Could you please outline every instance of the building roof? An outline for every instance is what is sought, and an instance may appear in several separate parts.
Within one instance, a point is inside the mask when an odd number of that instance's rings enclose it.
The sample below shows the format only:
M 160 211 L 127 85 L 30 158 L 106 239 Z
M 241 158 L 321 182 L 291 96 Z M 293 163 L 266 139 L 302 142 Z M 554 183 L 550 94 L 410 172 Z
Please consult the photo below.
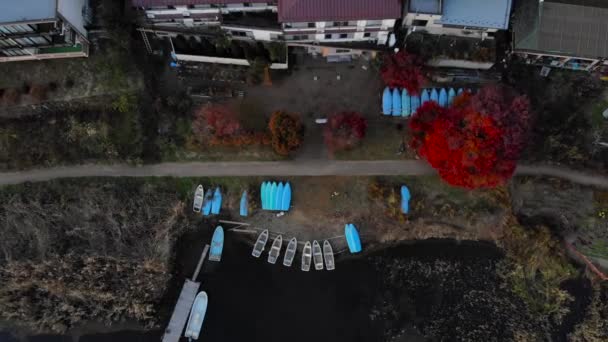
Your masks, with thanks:
M 437 14 L 441 14 L 442 10 L 442 0 L 410 0 L 409 3 L 408 11 L 412 13 Z
M 209 0 L 132 0 L 132 5 L 136 7 L 168 6 L 182 6 L 193 5 L 216 4 L 227 4 L 242 3 L 246 2 L 251 3 L 268 3 L 275 2 L 272 0 Z
M 511 0 L 443 0 L 443 14 L 440 22 L 445 25 L 450 25 L 499 29 L 508 29 L 512 2 Z
M 279 22 L 307 22 L 330 21 L 365 20 L 394 19 L 400 18 L 402 14 L 402 0 L 278 0 Z
M 0 3 L 0 23 L 24 22 L 27 21 L 37 21 L 56 18 L 56 0 L 19 0 L 18 2 L 3 0 Z
M 525 15 L 529 8 L 517 9 L 514 28 L 514 43 L 516 49 L 538 51 L 564 55 L 593 58 L 602 57 L 608 57 L 608 5 L 604 2 L 597 2 L 593 0 L 547 0 L 537 5 L 534 16 Z

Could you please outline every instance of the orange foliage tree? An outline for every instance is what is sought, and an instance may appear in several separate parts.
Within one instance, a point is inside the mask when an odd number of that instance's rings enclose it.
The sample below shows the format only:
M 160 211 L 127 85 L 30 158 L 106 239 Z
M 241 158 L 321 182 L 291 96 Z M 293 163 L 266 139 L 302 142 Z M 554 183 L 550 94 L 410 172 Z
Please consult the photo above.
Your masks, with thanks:
M 303 126 L 300 118 L 298 115 L 292 114 L 282 111 L 277 111 L 272 114 L 269 124 L 269 128 L 271 136 L 271 144 L 276 153 L 280 155 L 286 156 L 300 147 L 303 139 Z
M 195 112 L 192 124 L 192 129 L 195 138 L 198 142 L 213 145 L 232 146 L 234 147 L 252 145 L 270 145 L 270 138 L 267 131 L 259 132 L 254 132 L 245 130 L 237 114 L 232 108 L 225 105 L 217 104 L 210 104 L 202 107 Z
M 361 114 L 354 112 L 341 112 L 331 116 L 324 128 L 323 134 L 325 143 L 331 152 L 353 148 L 355 146 L 364 138 L 367 127 L 367 121 Z
M 410 127 L 412 135 L 411 146 L 434 167 L 445 181 L 453 185 L 469 188 L 491 187 L 503 184 L 513 175 L 519 155 L 525 143 L 529 121 L 529 106 L 526 99 L 509 94 L 502 98 L 494 96 L 496 92 L 501 90 L 487 88 L 474 95 L 466 93 L 456 98 L 452 106 L 446 109 L 431 101 L 425 103 L 416 113 L 410 121 Z

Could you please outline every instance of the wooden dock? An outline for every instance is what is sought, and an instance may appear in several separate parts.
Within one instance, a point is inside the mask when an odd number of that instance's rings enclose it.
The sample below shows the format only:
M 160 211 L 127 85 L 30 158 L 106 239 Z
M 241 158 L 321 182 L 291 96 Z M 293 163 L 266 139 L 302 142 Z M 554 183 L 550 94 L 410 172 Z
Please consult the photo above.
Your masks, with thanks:
M 201 284 L 200 282 L 195 282 L 209 249 L 209 245 L 205 245 L 205 246 L 193 275 L 192 280 L 186 279 L 168 325 L 162 339 L 163 342 L 178 342 L 181 337 L 189 316 L 190 311 Z

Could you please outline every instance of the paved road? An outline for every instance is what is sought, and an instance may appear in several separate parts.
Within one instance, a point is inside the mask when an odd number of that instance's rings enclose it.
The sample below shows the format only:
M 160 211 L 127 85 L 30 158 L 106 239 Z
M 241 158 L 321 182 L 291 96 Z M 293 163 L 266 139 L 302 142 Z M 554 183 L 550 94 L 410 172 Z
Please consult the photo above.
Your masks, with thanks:
M 61 178 L 86 177 L 119 177 L 123 176 L 134 177 L 161 176 L 186 177 L 219 176 L 328 176 L 332 175 L 343 176 L 398 175 L 428 175 L 436 172 L 423 161 L 414 160 L 344 161 L 309 160 L 305 161 L 257 162 L 202 162 L 180 163 L 165 163 L 140 166 L 132 166 L 124 164 L 104 165 L 86 165 L 38 169 L 5 173 L 0 173 L 0 185 L 15 184 L 26 182 L 44 181 Z M 524 166 L 518 167 L 516 173 L 520 175 L 551 176 L 569 180 L 580 184 L 600 187 L 608 189 L 608 177 L 583 173 L 563 168 L 540 166 Z

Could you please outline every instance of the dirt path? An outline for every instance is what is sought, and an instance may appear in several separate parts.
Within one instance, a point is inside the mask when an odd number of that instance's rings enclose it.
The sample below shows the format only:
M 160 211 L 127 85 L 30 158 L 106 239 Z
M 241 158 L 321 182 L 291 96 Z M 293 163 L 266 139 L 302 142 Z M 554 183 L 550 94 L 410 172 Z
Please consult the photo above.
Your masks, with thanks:
M 417 160 L 403 160 L 349 161 L 301 160 L 303 161 L 271 162 L 202 162 L 180 163 L 165 163 L 140 166 L 132 166 L 124 164 L 104 165 L 97 165 L 93 164 L 12 172 L 0 173 L 0 185 L 15 184 L 26 182 L 44 181 L 61 178 L 88 177 L 143 177 L 162 176 L 185 177 L 218 176 L 327 176 L 331 175 L 342 176 L 399 175 L 408 175 L 413 176 L 435 174 L 434 170 L 424 162 Z M 588 174 L 568 169 L 548 166 L 538 166 L 520 165 L 516 171 L 516 175 L 547 176 L 561 178 L 580 184 L 599 187 L 608 189 L 608 176 Z

